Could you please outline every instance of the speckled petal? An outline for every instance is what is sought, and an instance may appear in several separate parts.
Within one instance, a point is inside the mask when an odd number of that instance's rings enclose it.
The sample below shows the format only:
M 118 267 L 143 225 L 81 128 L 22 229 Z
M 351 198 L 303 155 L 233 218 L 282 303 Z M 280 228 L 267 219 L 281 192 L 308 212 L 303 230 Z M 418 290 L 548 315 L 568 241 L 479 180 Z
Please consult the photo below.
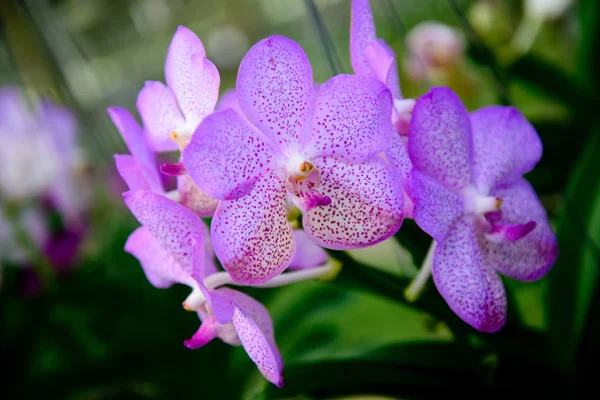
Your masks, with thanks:
M 328 260 L 328 255 L 326 251 L 313 242 L 305 232 L 301 229 L 295 229 L 293 232 L 294 239 L 296 243 L 296 250 L 292 260 L 289 266 L 289 270 L 297 270 L 317 267 L 322 265 Z
M 295 244 L 293 239 L 292 230 L 287 220 L 286 197 L 286 191 L 283 177 L 279 177 L 274 173 L 269 173 L 260 179 L 249 194 L 236 200 L 220 202 L 211 225 L 211 235 L 215 252 L 222 265 L 229 273 L 234 281 L 246 284 L 256 284 L 264 282 L 274 277 L 288 267 L 295 250 Z
M 357 74 L 368 76 L 374 76 L 371 66 L 366 57 L 365 52 L 370 43 L 376 42 L 376 34 L 374 21 L 370 5 L 368 0 L 352 0 L 351 11 L 350 49 L 352 67 Z
M 368 63 L 372 70 L 375 77 L 386 85 L 390 90 L 395 99 L 403 99 L 400 89 L 400 82 L 398 74 L 398 69 L 394 51 L 382 40 L 378 39 L 378 40 L 368 45 L 365 51 L 365 56 Z
M 281 356 L 275 342 L 273 331 L 273 324 L 267 309 L 256 300 L 240 292 L 226 288 L 221 288 L 216 291 L 232 301 L 235 307 L 235 310 L 232 321 L 243 347 L 256 365 L 263 376 L 272 383 L 280 387 L 283 387 L 283 365 Z
M 487 240 L 483 244 L 487 250 L 487 258 L 490 265 L 502 273 L 512 278 L 523 281 L 529 281 L 541 278 L 548 272 L 556 260 L 558 249 L 556 238 L 549 223 L 544 209 L 529 183 L 523 179 L 520 179 L 510 186 L 493 191 L 492 195 L 503 198 L 502 213 L 502 222 L 512 224 L 524 224 L 533 220 L 536 224 L 534 229 L 521 239 L 513 242 L 495 242 Z
M 430 235 L 438 242 L 442 242 L 448 235 L 452 227 L 464 214 L 464 203 L 462 198 L 443 186 L 432 178 L 416 170 L 413 170 L 411 182 L 413 201 L 414 201 L 413 218 L 420 228 Z
M 154 151 L 161 152 L 173 151 L 178 149 L 178 145 L 170 139 L 171 133 L 185 126 L 185 121 L 178 107 L 177 102 L 171 89 L 160 82 L 151 81 L 147 81 L 138 96 L 136 105 L 139 112 L 148 135 L 150 145 Z
M 115 155 L 114 157 L 117 170 L 122 179 L 124 180 L 130 190 L 138 190 L 153 191 L 149 183 L 142 171 L 142 168 L 139 162 L 130 155 Z
M 295 42 L 290 39 L 279 36 L 273 36 L 259 42 L 250 49 L 243 59 L 239 68 L 237 83 L 237 93 L 240 106 L 249 120 L 277 144 L 281 150 L 297 150 L 310 115 L 310 103 L 313 92 L 312 69 L 309 61 L 303 49 Z
M 261 133 L 252 126 L 248 124 L 232 109 L 227 109 L 208 116 L 193 135 L 192 139 L 183 152 L 184 163 L 191 177 L 201 190 L 215 199 L 224 200 L 236 199 L 249 193 L 258 178 L 268 170 L 274 150 Z
M 350 249 L 371 246 L 394 235 L 400 227 L 403 219 L 403 194 L 401 188 L 395 181 L 393 173 L 383 160 L 378 158 L 362 164 L 348 165 L 331 158 L 314 159 L 314 165 L 321 170 L 321 191 L 331 199 L 331 205 L 318 207 L 303 215 L 303 225 L 307 234 L 320 246 L 333 249 Z
M 488 106 L 470 114 L 473 134 L 473 180 L 480 193 L 487 194 L 493 188 L 499 185 L 506 185 L 518 179 L 524 174 L 532 170 L 542 156 L 542 143 L 537 133 L 533 127 L 515 107 Z
M 406 145 L 399 134 L 393 134 L 391 138 L 391 145 L 386 152 L 386 155 L 389 162 L 394 168 L 398 176 L 401 185 L 408 196 L 412 198 L 411 185 L 411 176 L 412 166 Z
M 212 217 L 218 205 L 218 201 L 209 196 L 200 190 L 189 175 L 182 175 L 177 177 L 177 184 L 180 197 L 180 202 L 201 217 Z
M 189 272 L 185 271 L 180 264 L 176 262 L 147 228 L 142 226 L 136 229 L 129 237 L 125 245 L 125 251 L 137 258 L 140 263 L 149 282 L 157 288 L 167 288 L 176 283 L 181 283 L 191 287 L 195 284 Z
M 479 331 L 490 332 L 496 332 L 504 325 L 506 317 L 506 296 L 502 281 L 495 271 L 485 263 L 484 256 L 480 248 L 473 226 L 462 220 L 456 223 L 447 239 L 443 242 L 438 244 L 434 254 L 432 273 L 435 285 L 450 307 L 459 317 Z
M 145 191 L 129 191 L 124 194 L 125 203 L 141 224 L 146 227 L 157 239 L 165 249 L 188 273 L 192 272 L 191 258 L 194 244 L 199 240 L 203 241 L 206 234 L 206 229 L 201 219 L 192 211 L 184 206 L 161 195 Z
M 408 151 L 414 167 L 432 177 L 441 183 L 456 190 L 461 190 L 471 183 L 470 165 L 472 157 L 471 130 L 469 116 L 466 109 L 458 97 L 450 88 L 432 88 L 429 93 L 421 97 L 417 100 L 413 111 L 408 139 Z
M 351 163 L 361 163 L 389 148 L 393 132 L 393 127 L 391 122 L 392 106 L 392 100 L 390 92 L 384 84 L 373 78 L 356 75 L 338 75 L 324 83 L 318 91 L 312 122 L 310 139 L 305 146 L 305 152 L 309 158 L 324 156 L 334 157 L 340 160 Z

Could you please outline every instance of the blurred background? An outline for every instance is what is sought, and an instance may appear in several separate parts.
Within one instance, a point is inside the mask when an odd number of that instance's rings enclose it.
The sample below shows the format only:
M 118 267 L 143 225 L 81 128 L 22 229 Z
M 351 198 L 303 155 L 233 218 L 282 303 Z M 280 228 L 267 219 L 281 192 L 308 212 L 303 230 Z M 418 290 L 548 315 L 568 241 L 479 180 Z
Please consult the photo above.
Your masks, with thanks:
M 189 289 L 179 285 L 162 291 L 150 285 L 136 259 L 122 251 L 126 238 L 139 225 L 123 204 L 121 193 L 127 189 L 115 170 L 113 154 L 128 152 L 105 109 L 112 105 L 135 111 L 136 96 L 146 80 L 163 80 L 166 51 L 176 27 L 183 24 L 198 35 L 221 74 L 221 92 L 234 86 L 239 62 L 254 42 L 271 35 L 285 35 L 300 43 L 311 59 L 315 80 L 321 83 L 337 73 L 352 73 L 349 54 L 350 0 L 0 0 L 0 86 L 4 87 L 0 109 L 0 161 L 2 213 L 0 220 L 0 332 L 1 398 L 120 399 L 156 399 L 198 396 L 207 399 L 299 398 L 426 398 L 449 393 L 465 398 L 566 393 L 572 399 L 591 384 L 600 337 L 598 279 L 600 228 L 600 133 L 598 116 L 600 4 L 595 0 L 371 0 L 378 35 L 396 50 L 404 97 L 419 97 L 432 86 L 449 86 L 457 92 L 471 111 L 489 104 L 516 105 L 534 125 L 544 142 L 544 158 L 527 178 L 536 189 L 559 236 L 560 258 L 544 280 L 527 284 L 505 279 L 509 297 L 509 323 L 496 335 L 479 334 L 451 314 L 431 283 L 417 303 L 408 304 L 402 294 L 423 260 L 431 239 L 408 220 L 396 237 L 372 248 L 350 252 L 339 277 L 331 282 L 307 282 L 284 288 L 244 290 L 265 304 L 274 318 L 276 340 L 284 358 L 286 386 L 279 390 L 262 378 L 243 350 L 215 340 L 201 350 L 188 350 L 182 343 L 198 329 L 198 318 L 180 307 Z M 57 162 L 48 159 L 48 145 L 55 151 L 70 186 L 35 192 Z M 66 139 L 68 150 L 23 134 L 49 130 Z M 13 108 L 16 87 L 32 116 Z M 34 120 L 23 127 L 20 117 Z

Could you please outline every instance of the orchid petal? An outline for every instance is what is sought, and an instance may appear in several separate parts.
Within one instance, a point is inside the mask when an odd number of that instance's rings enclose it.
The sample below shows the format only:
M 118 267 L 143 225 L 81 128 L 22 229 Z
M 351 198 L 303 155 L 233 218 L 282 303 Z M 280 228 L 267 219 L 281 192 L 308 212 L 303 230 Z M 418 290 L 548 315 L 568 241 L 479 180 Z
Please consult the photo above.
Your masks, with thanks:
M 203 320 L 200 327 L 196 333 L 189 339 L 184 341 L 185 346 L 190 349 L 196 349 L 202 347 L 214 339 L 219 334 L 220 326 L 217 322 L 214 317 L 210 316 Z
M 259 42 L 250 49 L 243 59 L 239 68 L 237 83 L 237 93 L 240 106 L 247 118 L 267 136 L 274 141 L 282 151 L 296 150 L 306 128 L 306 122 L 310 115 L 310 103 L 313 92 L 312 69 L 309 61 L 303 49 L 295 42 L 290 39 L 279 36 L 273 36 Z
M 504 325 L 506 317 L 506 297 L 502 281 L 495 271 L 485 262 L 484 255 L 479 246 L 474 227 L 462 220 L 457 222 L 445 241 L 438 244 L 434 254 L 432 273 L 435 285 L 450 307 L 459 317 L 479 331 L 494 332 L 498 330 Z
M 458 97 L 450 88 L 432 88 L 429 93 L 419 98 L 415 104 L 410 125 L 410 133 L 408 137 L 408 149 L 411 160 L 415 168 L 435 179 L 446 186 L 455 190 L 461 190 L 470 184 L 471 180 L 470 162 L 472 157 L 471 132 L 469 116 L 466 109 Z
M 211 225 L 211 235 L 215 252 L 222 265 L 235 282 L 247 284 L 256 284 L 264 282 L 274 277 L 287 268 L 295 251 L 295 246 L 291 228 L 287 220 L 286 197 L 286 191 L 283 178 L 273 173 L 268 173 L 260 179 L 249 194 L 236 200 L 224 201 L 220 202 Z
M 118 173 L 125 182 L 130 190 L 138 190 L 153 191 L 146 177 L 142 171 L 141 166 L 136 159 L 129 155 L 115 155 L 114 157 Z
M 400 187 L 394 179 L 394 175 L 382 159 L 376 158 L 371 161 L 360 164 L 348 165 L 331 158 L 314 159 L 314 165 L 321 170 L 321 191 L 331 199 L 331 205 L 316 207 L 303 215 L 303 225 L 306 232 L 319 246 L 332 249 L 350 249 L 370 246 L 389 238 L 397 232 L 401 225 L 403 217 L 403 194 Z
M 391 91 L 394 99 L 403 99 L 400 88 L 400 82 L 398 74 L 398 69 L 394 51 L 382 40 L 378 40 L 369 44 L 365 50 L 365 57 L 372 70 L 375 77 L 386 85 Z
M 245 122 L 233 109 L 227 109 L 208 116 L 199 127 L 184 150 L 183 155 L 184 163 L 191 177 L 201 190 L 213 198 L 221 200 L 232 200 L 248 194 L 252 189 L 259 177 L 268 170 L 272 157 L 273 149 L 260 132 Z
M 377 39 L 374 21 L 372 11 L 368 0 L 353 0 L 351 7 L 350 53 L 351 55 L 351 63 L 354 70 L 357 74 L 368 76 L 374 76 L 373 71 L 365 53 L 367 47 Z
M 392 108 L 392 101 L 390 92 L 382 83 L 373 78 L 356 75 L 339 75 L 324 83 L 317 94 L 310 138 L 305 148 L 310 158 L 322 156 L 330 156 L 349 163 L 360 163 L 372 158 L 389 147 L 393 132 L 391 120 Z
M 391 145 L 386 153 L 389 163 L 394 167 L 404 191 L 405 191 L 410 199 L 412 197 L 410 185 L 412 165 L 405 142 L 402 139 L 399 134 L 393 134 L 391 138 Z
M 177 177 L 177 185 L 181 204 L 182 204 L 196 213 L 199 217 L 212 217 L 218 205 L 218 200 L 216 200 L 204 193 L 193 181 L 190 175 L 182 175 Z
M 293 232 L 294 239 L 296 244 L 296 250 L 288 269 L 291 270 L 299 270 L 317 267 L 323 265 L 328 259 L 328 255 L 326 251 L 313 242 L 307 234 L 301 229 L 295 229 Z
M 216 107 L 215 111 L 219 111 L 224 110 L 230 108 L 236 111 L 241 117 L 245 115 L 240 107 L 235 89 L 229 89 L 222 94 Z
M 76 155 L 77 145 L 77 133 L 78 125 L 76 116 L 69 108 L 57 105 L 47 99 L 43 99 L 40 103 L 37 110 L 37 115 L 40 125 L 44 127 L 50 131 L 51 138 L 57 151 L 63 159 L 68 164 L 73 162 Z

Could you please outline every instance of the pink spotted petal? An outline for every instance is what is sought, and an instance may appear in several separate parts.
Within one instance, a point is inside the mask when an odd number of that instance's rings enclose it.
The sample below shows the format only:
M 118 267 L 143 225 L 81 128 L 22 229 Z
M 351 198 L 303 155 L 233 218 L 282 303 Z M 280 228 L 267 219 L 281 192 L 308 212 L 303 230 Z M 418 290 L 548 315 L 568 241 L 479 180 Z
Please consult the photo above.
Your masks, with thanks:
M 151 81 L 147 81 L 138 96 L 136 105 L 147 131 L 149 142 L 154 151 L 161 152 L 173 151 L 178 149 L 177 144 L 169 138 L 171 133 L 185 127 L 185 121 L 180 111 L 172 90 L 160 82 Z
M 293 233 L 296 244 L 296 251 L 288 269 L 291 270 L 297 270 L 313 268 L 323 265 L 328 259 L 328 255 L 326 251 L 313 242 L 305 232 L 301 229 L 295 229 Z
M 314 159 L 314 165 L 321 170 L 321 191 L 332 200 L 330 205 L 315 208 L 303 215 L 303 225 L 307 234 L 320 246 L 333 249 L 352 249 L 373 245 L 394 235 L 400 227 L 403 219 L 403 195 L 400 187 L 395 180 L 395 176 L 382 159 L 377 158 L 361 164 L 349 165 L 331 158 Z
M 267 309 L 256 300 L 240 292 L 226 288 L 222 288 L 215 291 L 225 296 L 234 304 L 235 308 L 232 321 L 242 345 L 263 376 L 272 383 L 279 387 L 283 387 L 283 365 L 280 353 L 276 345 L 273 330 L 273 324 Z
M 368 76 L 373 76 L 374 74 L 370 64 L 366 56 L 365 51 L 370 44 L 376 41 L 376 33 L 374 21 L 370 5 L 368 0 L 352 0 L 351 13 L 350 47 L 351 63 L 354 70 L 357 74 Z
M 180 202 L 188 208 L 195 212 L 199 217 L 212 217 L 218 205 L 218 201 L 209 196 L 200 190 L 189 175 L 183 175 L 177 177 L 177 184 L 180 197 Z
M 303 49 L 295 42 L 290 39 L 279 36 L 273 36 L 259 42 L 250 49 L 243 59 L 239 68 L 237 83 L 237 94 L 240 106 L 247 118 L 267 136 L 273 140 L 281 150 L 297 150 L 310 115 L 310 103 L 313 92 L 312 69 L 309 61 Z
M 267 171 L 272 160 L 273 150 L 262 134 L 252 126 L 248 124 L 232 109 L 227 109 L 208 116 L 198 128 L 183 153 L 184 163 L 191 177 L 201 190 L 215 199 L 224 200 L 236 199 L 249 193 L 259 177 Z
M 317 93 L 315 109 L 313 116 L 310 138 L 305 147 L 305 151 L 309 158 L 324 156 L 334 157 L 340 160 L 350 163 L 361 163 L 389 148 L 392 139 L 393 129 L 391 121 L 392 107 L 392 100 L 390 92 L 385 85 L 374 78 L 356 75 L 339 75 L 324 83 Z
M 130 190 L 139 190 L 152 191 L 152 189 L 142 170 L 140 163 L 130 155 L 115 155 L 114 157 L 118 173 L 125 182 Z
M 292 230 L 287 220 L 286 193 L 284 179 L 272 172 L 262 177 L 256 184 L 251 192 L 247 195 L 235 200 L 220 202 L 211 225 L 211 235 L 215 252 L 222 265 L 231 276 L 234 281 L 246 284 L 256 284 L 264 282 L 274 277 L 288 267 L 295 250 L 295 244 L 293 239 Z
M 524 174 L 532 170 L 541 157 L 542 153 L 542 143 L 537 133 L 533 127 L 515 107 L 488 106 L 470 114 L 473 133 L 473 177 L 475 185 L 481 193 L 487 193 L 496 186 L 508 184 L 518 179 Z
M 528 281 L 539 279 L 547 273 L 556 260 L 558 249 L 556 238 L 549 223 L 544 209 L 531 186 L 526 180 L 520 179 L 510 186 L 495 190 L 491 195 L 501 197 L 503 201 L 502 208 L 502 223 L 519 226 L 523 224 L 528 225 L 531 221 L 535 222 L 535 227 L 527 234 L 519 240 L 512 242 L 501 242 L 486 240 L 484 245 L 487 250 L 488 261 L 493 268 L 506 275 L 517 280 Z
M 393 166 L 398 176 L 398 178 L 403 189 L 410 198 L 411 196 L 411 187 L 410 189 L 412 165 L 405 142 L 402 139 L 399 134 L 393 134 L 391 138 L 391 146 L 386 152 L 389 163 Z
M 135 230 L 129 237 L 125 245 L 125 251 L 137 258 L 140 263 L 149 282 L 157 288 L 167 288 L 176 283 L 181 283 L 191 287 L 195 284 L 189 272 L 185 271 L 164 248 L 146 227 L 142 226 Z
M 385 84 L 392 92 L 393 98 L 398 99 L 402 99 L 402 95 L 400 89 L 400 83 L 398 75 L 398 69 L 394 51 L 382 40 L 378 40 L 369 44 L 365 50 L 365 57 L 373 72 L 373 74 L 377 79 Z
M 198 241 L 204 241 L 206 233 L 206 228 L 200 218 L 190 210 L 184 206 L 161 195 L 145 191 L 129 191 L 124 194 L 125 203 L 140 223 L 148 229 L 165 249 L 188 273 L 192 273 L 192 251 L 194 244 Z
M 506 317 L 506 297 L 502 281 L 495 271 L 485 262 L 484 255 L 479 246 L 474 227 L 465 221 L 460 219 L 455 225 L 445 241 L 439 244 L 434 253 L 433 268 L 432 272 L 435 285 L 452 310 L 462 319 L 477 330 L 487 332 L 496 332 L 504 325 Z
M 202 347 L 214 339 L 218 335 L 220 326 L 217 322 L 214 317 L 208 315 L 202 322 L 200 327 L 196 333 L 189 339 L 184 341 L 185 346 L 190 349 L 196 349 Z
M 412 193 L 414 203 L 413 218 L 420 228 L 430 235 L 438 242 L 444 241 L 450 232 L 452 227 L 464 214 L 464 203 L 462 198 L 433 179 L 413 168 L 411 183 Z
M 415 104 L 410 125 L 410 133 L 408 137 L 408 151 L 414 167 L 423 173 L 427 174 L 446 186 L 455 190 L 461 190 L 471 183 L 470 165 L 472 157 L 471 132 L 469 116 L 466 109 L 458 97 L 451 89 L 438 87 L 431 89 L 429 93 L 419 98 Z

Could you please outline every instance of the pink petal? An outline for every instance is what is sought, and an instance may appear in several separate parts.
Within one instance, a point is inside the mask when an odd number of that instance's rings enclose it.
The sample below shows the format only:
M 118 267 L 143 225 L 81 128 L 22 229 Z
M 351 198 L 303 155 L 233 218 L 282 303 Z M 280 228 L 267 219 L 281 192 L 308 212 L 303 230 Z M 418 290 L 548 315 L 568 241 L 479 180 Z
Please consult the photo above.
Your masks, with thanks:
M 145 191 L 129 191 L 124 194 L 125 203 L 140 223 L 148 229 L 165 249 L 188 273 L 192 272 L 191 258 L 194 244 L 199 240 L 203 242 L 206 234 L 206 228 L 200 218 L 190 210 L 184 206 L 161 195 Z
M 393 98 L 398 99 L 403 99 L 400 89 L 400 82 L 398 74 L 398 69 L 394 51 L 382 40 L 378 40 L 369 44 L 365 50 L 365 57 L 372 70 L 375 77 L 386 85 L 392 92 Z
M 542 143 L 537 133 L 533 127 L 515 107 L 489 106 L 470 114 L 473 134 L 473 178 L 477 188 L 482 193 L 487 193 L 498 185 L 504 185 L 519 179 L 522 175 L 532 170 L 542 156 Z
M 155 151 L 160 152 L 172 151 L 178 149 L 178 145 L 170 139 L 171 133 L 185 126 L 185 121 L 180 111 L 172 90 L 160 82 L 151 81 L 147 81 L 138 96 L 136 105 L 148 134 L 148 139 L 151 146 Z
M 161 165 L 160 168 L 160 172 L 166 175 L 171 176 L 178 176 L 187 175 L 187 171 L 184 166 L 182 161 L 180 161 L 176 163 L 170 163 L 166 162 Z
M 494 225 L 491 232 L 487 236 L 488 239 L 498 242 L 515 242 L 522 239 L 534 230 L 537 225 L 535 221 L 530 221 L 526 223 L 514 225 L 510 224 L 504 224 Z
M 242 293 L 227 288 L 223 288 L 216 291 L 223 294 L 234 303 L 235 309 L 232 321 L 243 347 L 256 365 L 263 376 L 272 383 L 280 387 L 283 387 L 283 365 L 281 356 L 275 342 L 272 321 L 267 309 L 256 300 Z
M 215 199 L 224 200 L 236 199 L 249 193 L 259 177 L 269 169 L 273 150 L 262 134 L 252 126 L 248 124 L 231 108 L 208 116 L 193 135 L 192 140 L 186 147 L 183 153 L 184 163 L 195 183 L 207 194 Z
M 296 243 L 296 250 L 289 266 L 289 270 L 297 270 L 313 268 L 323 265 L 328 259 L 328 255 L 326 251 L 313 242 L 307 234 L 301 229 L 295 229 L 293 232 L 294 239 Z
M 219 111 L 230 108 L 234 109 L 241 116 L 245 115 L 244 114 L 240 107 L 235 89 L 229 89 L 222 94 L 216 107 L 215 111 Z
M 295 251 L 295 246 L 291 228 L 287 220 L 286 193 L 283 177 L 279 177 L 274 173 L 269 173 L 262 177 L 256 184 L 251 192 L 247 195 L 235 200 L 220 202 L 212 222 L 211 230 L 214 249 L 217 256 L 223 266 L 231 276 L 234 281 L 246 284 L 256 284 L 264 282 L 274 277 L 287 268 Z
M 314 208 L 303 216 L 303 225 L 307 234 L 320 246 L 333 249 L 350 249 L 370 246 L 389 238 L 397 232 L 401 225 L 403 217 L 403 196 L 401 188 L 394 179 L 394 175 L 384 161 L 378 158 L 362 164 L 348 165 L 331 158 L 322 158 L 313 161 L 315 166 L 321 170 L 321 191 L 331 199 L 331 205 Z
M 450 88 L 432 88 L 429 93 L 421 97 L 417 100 L 413 111 L 408 139 L 408 149 L 411 160 L 415 168 L 429 175 L 441 183 L 456 190 L 460 190 L 470 184 L 471 180 L 470 164 L 472 157 L 470 120 L 466 109 L 458 97 Z
M 127 155 L 115 155 L 114 157 L 118 173 L 125 182 L 130 190 L 139 190 L 152 191 L 149 183 L 146 177 L 142 171 L 142 168 L 138 161 L 131 156 Z
M 414 203 L 413 218 L 420 228 L 434 238 L 437 242 L 441 242 L 445 240 L 453 226 L 464 214 L 464 203 L 462 198 L 433 179 L 413 168 L 411 183 L 412 193 Z
M 362 163 L 389 148 L 393 132 L 393 127 L 391 122 L 392 106 L 391 94 L 385 85 L 373 78 L 356 75 L 338 75 L 324 83 L 317 94 L 309 142 L 304 146 L 309 158 L 321 156 L 330 156 L 349 163 Z
M 214 339 L 218 335 L 220 326 L 217 322 L 214 317 L 210 316 L 203 320 L 200 327 L 196 333 L 189 339 L 184 341 L 185 346 L 190 349 L 196 349 L 202 347 Z
M 129 237 L 125 245 L 125 251 L 137 258 L 140 263 L 149 282 L 157 288 L 167 288 L 178 282 L 190 286 L 194 286 L 194 282 L 189 272 L 183 269 L 165 249 L 146 227 L 143 226 L 136 229 Z
M 178 176 L 177 181 L 178 190 L 180 195 L 180 203 L 195 212 L 199 217 L 212 217 L 218 205 L 218 201 L 209 196 L 200 190 L 193 181 L 190 175 L 181 175 L 183 176 Z
M 484 260 L 484 255 L 480 249 L 474 228 L 462 219 L 456 223 L 447 239 L 443 242 L 438 244 L 434 254 L 433 267 L 433 278 L 436 286 L 450 307 L 459 317 L 479 331 L 490 332 L 496 332 L 504 325 L 506 317 L 506 297 L 502 281 L 496 273 Z
M 368 76 L 374 75 L 370 64 L 366 57 L 365 52 L 368 46 L 376 40 L 376 34 L 374 22 L 369 0 L 353 0 L 351 8 L 350 52 L 351 56 L 351 63 L 354 70 L 357 74 Z
M 393 134 L 391 138 L 391 145 L 386 152 L 386 155 L 389 162 L 394 168 L 398 176 L 401 185 L 409 197 L 412 197 L 410 188 L 412 164 L 409 157 L 405 142 L 404 142 L 399 134 Z
M 290 39 L 279 36 L 273 36 L 259 42 L 250 49 L 243 59 L 239 68 L 237 83 L 237 92 L 239 103 L 247 118 L 267 136 L 273 140 L 282 151 L 297 150 L 310 115 L 310 103 L 313 92 L 312 69 L 309 60 L 301 47 L 295 42 Z
M 536 225 L 534 229 L 521 239 L 513 242 L 496 242 L 487 240 L 484 245 L 487 251 L 487 258 L 490 265 L 502 273 L 517 280 L 528 281 L 539 279 L 547 273 L 556 260 L 558 249 L 556 238 L 548 221 L 545 210 L 528 182 L 523 179 L 520 179 L 513 184 L 505 188 L 495 190 L 492 194 L 503 199 L 502 210 L 502 223 L 514 225 L 523 224 L 533 221 Z

